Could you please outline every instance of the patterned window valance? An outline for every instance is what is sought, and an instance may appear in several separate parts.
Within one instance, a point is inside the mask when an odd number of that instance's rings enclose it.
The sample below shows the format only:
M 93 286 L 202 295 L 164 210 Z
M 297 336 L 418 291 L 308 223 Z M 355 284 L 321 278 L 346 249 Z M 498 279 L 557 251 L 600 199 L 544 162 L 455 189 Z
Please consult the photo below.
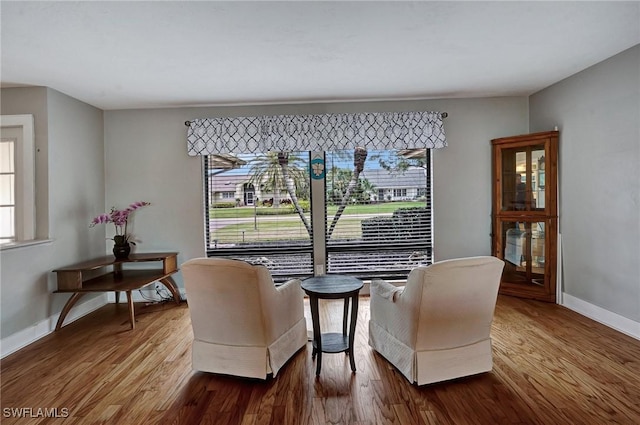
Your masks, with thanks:
M 187 149 L 190 156 L 226 153 L 243 153 L 277 151 L 315 151 L 348 149 L 360 146 L 370 149 L 398 149 L 423 147 L 430 148 L 439 148 L 447 145 L 444 132 L 442 116 L 440 112 L 396 112 L 392 113 L 374 113 L 266 116 L 196 119 L 188 123 Z

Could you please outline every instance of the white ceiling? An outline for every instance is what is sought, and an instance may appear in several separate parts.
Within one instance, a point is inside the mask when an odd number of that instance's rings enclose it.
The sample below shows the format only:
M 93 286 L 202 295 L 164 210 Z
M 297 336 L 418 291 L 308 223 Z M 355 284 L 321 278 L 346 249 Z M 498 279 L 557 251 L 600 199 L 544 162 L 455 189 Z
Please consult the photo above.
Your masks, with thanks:
M 102 109 L 248 104 L 528 95 L 640 43 L 640 2 L 596 2 L 360 2 L 191 2 L 7 2 L 1 1 L 1 80 L 4 87 L 25 85 L 48 86 Z

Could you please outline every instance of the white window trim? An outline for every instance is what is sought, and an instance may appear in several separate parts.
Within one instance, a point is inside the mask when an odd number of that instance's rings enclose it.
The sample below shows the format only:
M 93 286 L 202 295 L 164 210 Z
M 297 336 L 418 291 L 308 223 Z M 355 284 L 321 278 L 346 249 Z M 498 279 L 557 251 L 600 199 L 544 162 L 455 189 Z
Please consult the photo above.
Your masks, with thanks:
M 35 238 L 35 146 L 34 117 L 30 114 L 22 115 L 0 115 L 0 127 L 18 127 L 22 129 L 22 139 L 17 143 L 15 148 L 16 160 L 16 191 L 15 234 L 16 240 L 12 245 L 19 244 L 26 241 L 33 241 Z

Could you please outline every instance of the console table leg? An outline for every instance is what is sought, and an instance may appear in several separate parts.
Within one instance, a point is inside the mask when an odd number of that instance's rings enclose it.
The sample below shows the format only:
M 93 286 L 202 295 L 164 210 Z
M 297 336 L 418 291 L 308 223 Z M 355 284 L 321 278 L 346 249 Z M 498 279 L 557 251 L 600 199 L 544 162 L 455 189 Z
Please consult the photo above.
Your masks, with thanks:
M 115 303 L 118 304 L 119 304 L 120 296 L 120 291 L 114 291 L 115 293 Z
M 55 329 L 57 332 L 62 326 L 63 322 L 70 310 L 75 304 L 85 293 L 75 292 L 69 299 L 63 308 L 58 319 Z
M 177 304 L 180 304 L 181 300 L 181 298 L 177 285 L 171 276 L 167 276 L 159 281 L 172 293 L 174 299 Z
M 131 290 L 127 290 L 126 293 L 128 304 L 129 313 L 129 317 L 131 328 L 132 329 L 134 329 L 135 325 L 135 321 L 134 308 L 133 299 Z

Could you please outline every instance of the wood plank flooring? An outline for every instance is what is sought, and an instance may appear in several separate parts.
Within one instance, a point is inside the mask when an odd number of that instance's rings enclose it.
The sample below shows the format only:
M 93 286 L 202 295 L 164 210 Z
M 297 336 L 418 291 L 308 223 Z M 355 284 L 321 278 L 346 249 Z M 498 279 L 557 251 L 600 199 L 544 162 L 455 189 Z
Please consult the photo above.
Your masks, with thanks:
M 494 367 L 492 372 L 467 378 L 420 387 L 409 384 L 387 361 L 368 347 L 369 297 L 361 297 L 355 350 L 357 373 L 351 373 L 347 356 L 343 354 L 324 354 L 321 376 L 316 379 L 310 344 L 297 353 L 273 380 L 262 381 L 192 372 L 190 359 L 192 334 L 187 304 L 137 305 L 136 329 L 129 331 L 126 305 L 108 305 L 2 360 L 1 365 L 1 424 L 242 424 L 246 425 L 269 424 L 481 424 L 610 424 L 635 425 L 640 423 L 640 342 L 557 305 L 500 296 L 493 326 Z M 322 329 L 340 329 L 342 301 L 320 300 Z M 16 418 L 17 411 L 29 417 Z

